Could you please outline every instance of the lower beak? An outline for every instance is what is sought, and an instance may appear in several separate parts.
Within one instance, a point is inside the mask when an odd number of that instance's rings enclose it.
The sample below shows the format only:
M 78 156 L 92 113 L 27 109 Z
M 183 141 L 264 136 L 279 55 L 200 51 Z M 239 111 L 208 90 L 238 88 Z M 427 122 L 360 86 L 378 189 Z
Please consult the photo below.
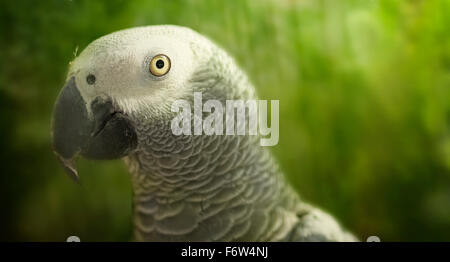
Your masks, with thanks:
M 78 181 L 78 174 L 75 164 L 75 159 L 79 154 L 89 159 L 115 159 L 123 157 L 132 151 L 137 146 L 137 138 L 132 121 L 123 113 L 115 109 L 111 99 L 102 95 L 95 98 L 89 106 L 85 101 L 78 90 L 74 76 L 66 84 L 59 95 L 54 108 L 52 123 L 52 130 L 53 148 L 56 155 L 68 174 L 73 178 Z M 88 107 L 90 107 L 92 114 L 88 115 Z

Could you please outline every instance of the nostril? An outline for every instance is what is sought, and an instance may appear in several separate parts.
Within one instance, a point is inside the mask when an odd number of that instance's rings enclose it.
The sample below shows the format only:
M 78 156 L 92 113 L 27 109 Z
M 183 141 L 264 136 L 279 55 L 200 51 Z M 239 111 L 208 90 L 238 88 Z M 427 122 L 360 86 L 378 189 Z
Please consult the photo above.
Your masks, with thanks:
M 96 80 L 96 79 L 95 75 L 91 74 L 89 74 L 86 78 L 86 82 L 90 85 L 91 85 L 95 84 Z

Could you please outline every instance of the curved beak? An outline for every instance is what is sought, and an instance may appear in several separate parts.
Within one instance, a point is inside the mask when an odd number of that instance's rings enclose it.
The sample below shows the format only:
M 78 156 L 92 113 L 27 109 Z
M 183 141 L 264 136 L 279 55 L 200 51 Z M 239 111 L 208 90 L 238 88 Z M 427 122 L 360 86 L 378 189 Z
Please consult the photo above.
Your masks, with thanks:
M 52 141 L 55 154 L 67 173 L 78 182 L 78 173 L 74 162 L 79 154 L 86 158 L 103 160 L 120 158 L 126 155 L 136 148 L 137 140 L 133 122 L 123 113 L 115 108 L 112 101 L 109 97 L 101 96 L 96 97 L 89 105 L 85 102 L 78 89 L 74 77 L 71 77 L 60 93 L 55 105 L 52 121 Z M 88 115 L 88 107 L 92 113 Z

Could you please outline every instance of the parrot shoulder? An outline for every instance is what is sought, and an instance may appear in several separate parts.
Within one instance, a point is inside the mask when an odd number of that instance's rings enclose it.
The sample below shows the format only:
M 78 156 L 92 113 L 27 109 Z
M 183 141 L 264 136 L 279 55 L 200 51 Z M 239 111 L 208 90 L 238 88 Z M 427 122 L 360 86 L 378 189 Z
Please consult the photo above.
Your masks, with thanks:
M 308 204 L 302 203 L 297 213 L 298 222 L 296 224 L 289 234 L 288 241 L 311 242 L 354 242 L 359 240 L 350 233 L 345 230 L 332 216 L 321 210 Z

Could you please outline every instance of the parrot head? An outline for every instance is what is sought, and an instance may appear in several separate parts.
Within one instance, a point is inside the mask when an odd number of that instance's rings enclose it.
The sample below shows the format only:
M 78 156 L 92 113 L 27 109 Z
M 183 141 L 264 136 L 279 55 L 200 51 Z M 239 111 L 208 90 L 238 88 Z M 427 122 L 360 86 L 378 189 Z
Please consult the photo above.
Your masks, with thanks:
M 78 176 L 74 160 L 80 155 L 88 159 L 104 160 L 122 158 L 137 148 L 139 132 L 135 129 L 140 121 L 163 120 L 170 117 L 171 104 L 178 99 L 182 99 L 194 89 L 189 80 L 193 77 L 193 73 L 208 61 L 214 46 L 210 41 L 190 29 L 177 26 L 150 26 L 129 29 L 112 33 L 92 42 L 82 53 L 71 62 L 65 85 L 60 92 L 55 104 L 52 121 L 52 140 L 54 152 L 69 174 L 77 180 Z

